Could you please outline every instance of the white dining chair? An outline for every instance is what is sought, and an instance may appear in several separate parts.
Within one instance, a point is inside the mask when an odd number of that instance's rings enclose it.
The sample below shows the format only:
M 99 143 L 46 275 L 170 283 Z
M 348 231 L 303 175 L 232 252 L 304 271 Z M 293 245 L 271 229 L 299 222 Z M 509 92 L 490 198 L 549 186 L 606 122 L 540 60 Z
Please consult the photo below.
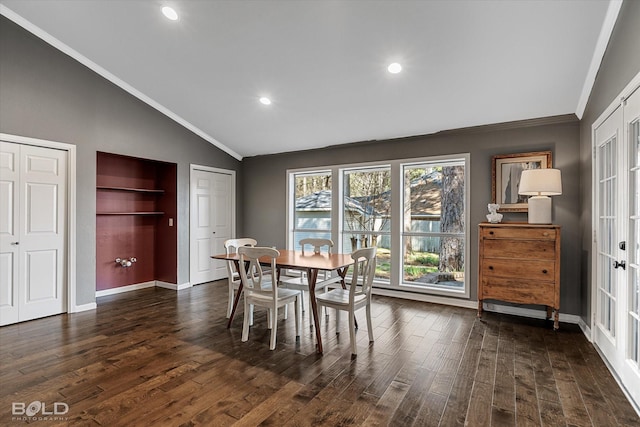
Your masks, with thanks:
M 281 286 L 286 288 L 300 291 L 302 299 L 302 311 L 305 312 L 304 301 L 304 292 L 309 290 L 308 280 L 305 273 L 301 273 L 298 275 L 293 277 L 283 278 L 280 282 Z M 334 244 L 331 239 L 310 238 L 306 238 L 299 241 L 301 248 L 302 255 L 305 255 L 305 247 L 313 247 L 313 253 L 318 254 L 322 252 L 324 247 L 327 254 L 331 254 Z M 328 272 L 324 272 L 324 279 L 328 279 L 327 274 L 330 274 Z M 324 286 L 324 292 L 328 292 L 328 287 Z M 307 254 L 309 254 L 309 249 L 307 249 Z
M 226 261 L 228 281 L 228 304 L 226 317 L 230 318 L 236 293 L 239 288 L 241 281 L 240 273 L 236 270 L 236 263 L 233 261 Z M 237 253 L 238 248 L 246 246 L 251 247 L 256 246 L 257 242 L 255 239 L 249 238 L 240 238 L 236 239 L 229 239 L 224 242 L 225 251 L 227 255 L 233 254 Z M 252 310 L 251 311 L 251 323 L 253 323 Z
M 374 341 L 371 317 L 371 297 L 372 285 L 375 274 L 376 264 L 376 247 L 367 247 L 355 251 L 350 255 L 354 261 L 351 283 L 348 289 L 337 288 L 316 296 L 318 307 L 328 307 L 336 310 L 336 333 L 339 334 L 339 315 L 340 311 L 347 311 L 349 314 L 349 329 L 352 358 L 357 355 L 357 350 L 355 332 L 356 327 L 355 320 L 355 312 L 362 308 L 366 308 L 366 316 L 369 339 L 370 343 Z
M 278 308 L 285 306 L 291 303 L 295 303 L 295 317 L 296 339 L 300 336 L 301 311 L 300 306 L 300 295 L 299 291 L 281 288 L 277 287 L 277 278 L 272 276 L 277 273 L 275 260 L 281 254 L 276 249 L 265 247 L 249 247 L 245 246 L 238 248 L 240 264 L 248 267 L 239 271 L 243 285 L 244 301 L 244 318 L 242 336 L 242 342 L 248 341 L 250 322 L 250 305 L 268 308 L 268 325 L 271 329 L 270 344 L 270 349 L 274 350 L 276 345 Z M 270 257 L 270 273 L 266 275 L 259 262 L 260 257 Z

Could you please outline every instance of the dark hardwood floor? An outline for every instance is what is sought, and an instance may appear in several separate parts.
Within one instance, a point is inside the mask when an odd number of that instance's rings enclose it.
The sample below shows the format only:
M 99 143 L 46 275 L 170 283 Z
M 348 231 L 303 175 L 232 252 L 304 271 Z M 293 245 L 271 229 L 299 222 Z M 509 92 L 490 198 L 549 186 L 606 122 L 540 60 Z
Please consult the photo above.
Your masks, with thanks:
M 596 352 L 575 325 L 563 324 L 557 333 L 548 322 L 487 313 L 481 322 L 473 310 L 374 296 L 373 315 L 375 342 L 369 346 L 363 311 L 360 315 L 358 358 L 351 360 L 346 320 L 341 324 L 341 335 L 335 335 L 335 315 L 321 325 L 325 355 L 316 355 L 308 314 L 303 316 L 303 334 L 296 343 L 293 317 L 285 321 L 280 314 L 276 351 L 270 351 L 265 312 L 258 310 L 248 343 L 241 343 L 242 313 L 238 314 L 231 329 L 225 329 L 226 280 L 177 292 L 156 288 L 99 298 L 97 311 L 51 317 L 0 328 L 0 425 L 25 425 L 23 417 L 12 413 L 34 402 L 44 402 L 45 412 L 53 412 L 55 401 L 68 405 L 68 412 L 55 420 L 40 420 L 42 409 L 29 421 L 35 425 L 170 426 L 214 426 L 381 425 L 404 426 L 639 426 L 640 420 Z

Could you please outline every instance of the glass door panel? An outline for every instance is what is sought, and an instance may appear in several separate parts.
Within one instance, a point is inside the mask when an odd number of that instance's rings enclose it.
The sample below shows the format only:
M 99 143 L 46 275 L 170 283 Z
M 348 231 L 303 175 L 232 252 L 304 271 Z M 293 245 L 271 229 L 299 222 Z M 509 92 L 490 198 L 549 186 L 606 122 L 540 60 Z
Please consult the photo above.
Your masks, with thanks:
M 597 309 L 598 317 L 597 321 L 600 328 L 611 336 L 615 338 L 616 326 L 615 314 L 616 310 L 616 286 L 615 273 L 613 269 L 613 264 L 616 258 L 617 252 L 615 245 L 618 239 L 616 219 L 617 207 L 617 169 L 616 164 L 617 136 L 614 136 L 599 146 L 597 155 L 599 159 L 597 172 L 599 191 L 598 216 L 600 235 L 597 246 L 599 279 L 598 284 L 598 305 Z

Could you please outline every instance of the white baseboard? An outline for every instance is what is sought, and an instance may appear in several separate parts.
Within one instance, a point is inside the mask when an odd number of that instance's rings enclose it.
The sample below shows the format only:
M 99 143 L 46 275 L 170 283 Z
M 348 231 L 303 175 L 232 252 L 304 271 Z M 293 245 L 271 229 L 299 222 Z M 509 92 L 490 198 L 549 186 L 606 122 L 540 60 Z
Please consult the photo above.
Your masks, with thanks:
M 372 294 L 414 300 L 471 309 L 477 309 L 478 305 L 477 301 L 462 300 L 457 298 L 452 298 L 416 293 L 410 293 L 409 295 L 405 292 L 379 288 L 373 288 Z M 546 310 L 539 310 L 514 306 L 510 306 L 484 302 L 483 307 L 484 311 L 538 319 L 546 319 Z M 580 316 L 560 312 L 559 317 L 559 321 L 567 323 L 578 324 L 589 340 L 591 335 L 588 327 L 582 320 Z
M 94 302 L 86 304 L 78 305 L 73 306 L 69 311 L 68 309 L 68 313 L 76 313 L 86 311 L 94 310 L 97 308 L 97 304 Z
M 185 289 L 192 287 L 191 283 L 189 282 L 181 284 L 174 284 L 166 282 L 160 281 L 155 281 L 155 286 L 163 288 L 177 291 Z
M 414 300 L 439 304 L 473 309 L 477 309 L 477 302 L 475 301 L 464 300 L 457 298 L 450 298 L 432 295 L 417 293 L 410 293 L 388 289 L 378 288 L 372 288 L 372 294 L 398 298 Z
M 593 340 L 590 327 L 586 324 L 582 318 L 580 318 L 578 324 L 582 331 L 585 336 L 589 342 L 593 343 Z
M 156 281 L 148 281 L 150 282 L 145 282 L 137 284 L 130 285 L 109 289 L 98 291 L 96 291 L 96 297 L 98 297 L 116 294 L 152 287 L 156 285 Z

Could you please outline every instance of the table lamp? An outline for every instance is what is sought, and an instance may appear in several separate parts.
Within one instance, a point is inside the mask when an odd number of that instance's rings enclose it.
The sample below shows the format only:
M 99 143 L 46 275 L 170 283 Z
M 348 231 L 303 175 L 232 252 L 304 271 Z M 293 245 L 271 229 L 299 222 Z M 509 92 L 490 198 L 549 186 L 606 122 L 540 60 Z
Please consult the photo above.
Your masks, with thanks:
M 551 201 L 550 196 L 562 194 L 561 171 L 557 169 L 545 168 L 547 169 L 535 169 L 525 170 L 522 172 L 518 192 L 519 194 L 533 196 L 528 199 L 528 223 L 533 224 L 551 224 L 552 220 Z

